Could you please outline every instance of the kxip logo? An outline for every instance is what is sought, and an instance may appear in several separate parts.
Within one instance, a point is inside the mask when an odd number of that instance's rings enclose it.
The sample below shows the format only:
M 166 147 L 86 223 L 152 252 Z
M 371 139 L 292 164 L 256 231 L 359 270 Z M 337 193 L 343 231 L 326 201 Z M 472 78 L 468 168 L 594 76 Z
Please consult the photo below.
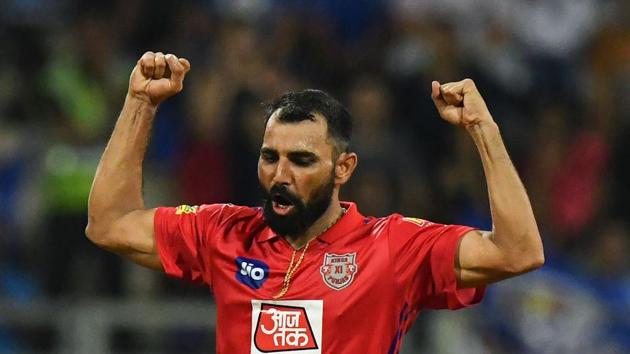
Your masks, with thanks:
M 237 266 L 236 277 L 240 282 L 254 289 L 259 289 L 264 283 L 267 280 L 269 272 L 269 268 L 267 264 L 259 260 L 242 257 L 237 257 L 235 260 Z
M 357 272 L 356 252 L 352 253 L 348 253 L 340 255 L 325 253 L 324 264 L 320 267 L 320 272 L 326 284 L 334 290 L 340 290 L 345 288 L 351 284 Z

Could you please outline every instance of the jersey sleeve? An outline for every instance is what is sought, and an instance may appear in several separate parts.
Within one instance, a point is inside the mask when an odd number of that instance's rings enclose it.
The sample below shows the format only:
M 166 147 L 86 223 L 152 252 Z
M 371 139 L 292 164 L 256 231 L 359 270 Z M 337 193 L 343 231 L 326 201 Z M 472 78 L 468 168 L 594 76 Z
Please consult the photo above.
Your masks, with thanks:
M 210 262 L 213 253 L 215 236 L 220 230 L 221 221 L 229 214 L 229 204 L 214 204 L 213 205 L 168 207 L 157 208 L 154 220 L 155 237 L 158 254 L 165 272 L 170 276 L 198 284 L 205 284 L 212 286 Z
M 390 222 L 389 231 L 389 245 L 397 283 L 401 286 L 410 302 L 422 308 L 439 309 L 447 308 L 452 310 L 474 305 L 482 300 L 486 287 L 458 289 L 455 271 L 455 258 L 460 241 L 463 236 L 474 228 L 458 225 L 447 225 L 435 223 L 420 219 L 394 216 Z

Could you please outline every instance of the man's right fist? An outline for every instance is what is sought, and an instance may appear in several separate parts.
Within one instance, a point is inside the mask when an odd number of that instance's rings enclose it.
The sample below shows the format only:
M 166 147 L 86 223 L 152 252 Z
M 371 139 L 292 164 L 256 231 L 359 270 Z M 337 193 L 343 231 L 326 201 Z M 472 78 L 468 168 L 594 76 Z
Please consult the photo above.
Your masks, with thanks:
M 178 58 L 172 54 L 164 54 L 160 52 L 146 52 L 138 61 L 130 76 L 129 89 L 128 95 L 144 100 L 156 106 L 167 98 L 179 92 L 183 89 L 183 82 L 186 74 L 190 69 L 190 64 L 188 60 L 183 58 Z

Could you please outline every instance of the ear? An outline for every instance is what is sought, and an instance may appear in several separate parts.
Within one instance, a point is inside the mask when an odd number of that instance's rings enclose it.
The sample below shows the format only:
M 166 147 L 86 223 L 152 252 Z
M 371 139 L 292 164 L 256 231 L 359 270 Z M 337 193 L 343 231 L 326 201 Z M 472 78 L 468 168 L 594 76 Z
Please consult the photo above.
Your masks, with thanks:
M 346 183 L 350 178 L 358 164 L 358 157 L 356 153 L 350 152 L 341 153 L 337 159 L 335 167 L 335 184 L 342 185 Z

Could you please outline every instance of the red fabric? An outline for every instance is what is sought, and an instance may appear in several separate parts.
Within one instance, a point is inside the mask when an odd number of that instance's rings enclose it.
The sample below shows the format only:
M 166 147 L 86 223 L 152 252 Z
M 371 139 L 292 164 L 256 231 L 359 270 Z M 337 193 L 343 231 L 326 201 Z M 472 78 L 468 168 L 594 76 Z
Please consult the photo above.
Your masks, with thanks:
M 454 310 L 480 302 L 485 289 L 457 289 L 456 277 L 454 271 L 456 251 L 462 236 L 473 229 L 466 226 L 439 224 L 424 220 L 404 218 L 398 215 L 391 217 L 390 228 L 390 246 L 397 268 L 396 273 L 401 284 L 408 287 L 408 296 L 411 304 L 426 308 L 439 309 L 447 308 Z
M 460 308 L 480 302 L 485 289 L 456 289 L 454 258 L 460 238 L 472 228 L 461 226 L 450 226 L 404 218 L 397 214 L 384 218 L 367 218 L 361 215 L 353 203 L 342 203 L 349 210 L 336 224 L 311 243 L 301 264 L 294 274 L 288 291 L 281 300 L 323 301 L 322 336 L 317 348 L 295 353 L 384 353 L 399 347 L 401 338 L 422 308 Z M 260 308 L 290 308 L 284 304 L 274 307 L 272 297 L 280 291 L 294 249 L 285 239 L 274 234 L 264 223 L 260 209 L 223 204 L 203 205 L 194 212 L 176 214 L 176 208 L 158 208 L 155 219 L 155 229 L 158 251 L 165 270 L 169 275 L 210 286 L 214 294 L 217 306 L 217 353 L 249 353 L 255 336 L 258 342 L 273 343 L 266 332 L 256 332 L 252 300 L 269 301 Z M 268 268 L 266 280 L 256 289 L 240 281 L 237 257 L 245 257 L 265 264 Z M 352 259 L 354 263 L 353 276 L 339 278 L 343 286 L 338 290 L 325 281 L 326 264 L 335 266 L 339 260 L 350 264 Z M 265 324 L 269 330 L 271 315 L 263 310 Z M 308 328 L 310 334 L 318 330 Z

